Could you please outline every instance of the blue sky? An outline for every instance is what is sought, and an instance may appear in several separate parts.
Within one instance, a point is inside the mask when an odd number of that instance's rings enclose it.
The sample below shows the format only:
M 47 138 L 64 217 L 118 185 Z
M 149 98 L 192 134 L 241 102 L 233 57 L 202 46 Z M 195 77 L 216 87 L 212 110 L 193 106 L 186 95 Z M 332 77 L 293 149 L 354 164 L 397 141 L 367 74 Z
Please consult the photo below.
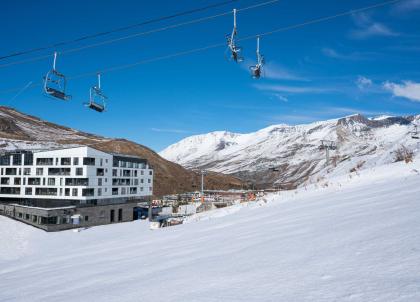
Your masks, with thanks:
M 255 54 L 255 40 L 249 40 L 239 43 L 244 49 L 245 62 L 240 65 L 226 61 L 223 47 L 102 74 L 102 89 L 110 98 L 107 112 L 102 114 L 90 111 L 81 105 L 87 100 L 89 88 L 96 80 L 94 76 L 82 77 L 69 81 L 68 90 L 74 99 L 67 103 L 46 98 L 39 86 L 26 89 L 16 97 L 16 92 L 3 92 L 11 88 L 22 88 L 30 82 L 37 84 L 51 67 L 51 58 L 10 66 L 1 65 L 53 53 L 50 50 L 0 61 L 0 104 L 14 107 L 19 110 L 53 122 L 105 136 L 127 138 L 148 146 L 158 151 L 186 136 L 218 130 L 249 132 L 277 123 L 297 124 L 361 113 L 370 116 L 385 114 L 420 114 L 420 0 L 404 0 L 392 5 L 263 37 L 261 43 L 261 50 L 267 61 L 264 79 L 252 80 L 248 73 L 248 65 L 252 64 Z M 178 1 L 47 1 L 16 1 L 2 1 L 0 13 L 1 55 L 71 39 L 218 2 L 214 0 Z M 223 42 L 232 28 L 232 16 L 224 16 L 202 23 L 169 30 L 63 55 L 58 58 L 57 69 L 69 76 L 73 76 Z M 338 1 L 311 1 L 298 0 L 280 2 L 238 13 L 238 30 L 239 38 L 381 2 L 368 0 Z M 89 41 L 91 43 L 149 30 L 168 25 L 248 6 L 260 1 L 243 0 L 230 5 L 164 22 L 153 24 Z M 86 42 L 56 49 L 62 51 L 87 44 Z

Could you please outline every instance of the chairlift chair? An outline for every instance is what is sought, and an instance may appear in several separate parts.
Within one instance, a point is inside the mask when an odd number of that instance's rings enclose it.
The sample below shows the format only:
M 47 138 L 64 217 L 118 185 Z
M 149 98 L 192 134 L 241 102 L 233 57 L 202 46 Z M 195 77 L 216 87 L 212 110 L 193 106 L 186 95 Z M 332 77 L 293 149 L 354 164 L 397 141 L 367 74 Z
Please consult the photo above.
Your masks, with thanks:
M 256 65 L 250 66 L 251 75 L 254 79 L 258 79 L 260 78 L 262 74 L 262 70 L 264 63 L 264 58 L 260 53 L 259 48 L 260 42 L 260 38 L 258 35 L 257 40 L 257 46 L 256 53 L 257 63 Z
M 66 90 L 67 80 L 65 76 L 61 73 L 56 70 L 56 66 L 57 52 L 54 52 L 54 57 L 53 66 L 52 70 L 49 71 L 44 78 L 44 91 L 46 95 L 66 101 L 72 98 L 71 96 L 66 94 Z
M 88 108 L 96 111 L 101 113 L 105 111 L 106 106 L 105 102 L 107 98 L 103 93 L 101 89 L 101 77 L 100 73 L 97 74 L 98 82 L 97 86 L 94 86 L 90 88 L 89 95 L 89 102 L 85 104 Z
M 231 35 L 229 36 L 228 34 L 227 39 L 227 43 L 229 51 L 230 49 L 231 55 L 231 59 L 237 63 L 241 63 L 244 59 L 240 55 L 242 48 L 236 45 L 236 41 L 235 41 L 237 33 L 236 18 L 236 14 L 237 10 L 233 8 L 234 24 L 233 29 Z

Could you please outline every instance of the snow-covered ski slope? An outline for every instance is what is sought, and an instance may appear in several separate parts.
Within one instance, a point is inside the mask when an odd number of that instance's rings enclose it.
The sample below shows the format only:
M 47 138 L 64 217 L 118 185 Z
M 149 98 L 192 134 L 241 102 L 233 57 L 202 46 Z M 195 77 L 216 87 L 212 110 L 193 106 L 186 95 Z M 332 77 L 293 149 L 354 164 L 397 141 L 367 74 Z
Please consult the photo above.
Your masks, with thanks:
M 414 164 L 396 163 L 336 177 L 292 191 L 269 196 L 265 200 L 251 205 L 213 211 L 198 221 L 174 227 L 150 231 L 144 221 L 92 228 L 81 232 L 46 233 L 0 216 L 0 301 L 244 301 L 420 301 L 420 162 L 418 157 Z

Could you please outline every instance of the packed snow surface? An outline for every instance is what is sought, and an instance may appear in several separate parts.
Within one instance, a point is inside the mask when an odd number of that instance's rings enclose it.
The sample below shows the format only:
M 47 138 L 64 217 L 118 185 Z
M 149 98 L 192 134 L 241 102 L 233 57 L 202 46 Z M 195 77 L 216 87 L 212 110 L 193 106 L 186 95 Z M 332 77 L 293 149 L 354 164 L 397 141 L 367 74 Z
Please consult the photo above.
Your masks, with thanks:
M 97 227 L 79 232 L 47 233 L 0 216 L 0 301 L 269 301 L 420 301 L 420 165 L 418 159 L 414 164 L 396 163 L 330 178 L 297 190 L 267 196 L 265 200 L 214 211 L 194 217 L 187 224 L 152 231 L 144 221 Z

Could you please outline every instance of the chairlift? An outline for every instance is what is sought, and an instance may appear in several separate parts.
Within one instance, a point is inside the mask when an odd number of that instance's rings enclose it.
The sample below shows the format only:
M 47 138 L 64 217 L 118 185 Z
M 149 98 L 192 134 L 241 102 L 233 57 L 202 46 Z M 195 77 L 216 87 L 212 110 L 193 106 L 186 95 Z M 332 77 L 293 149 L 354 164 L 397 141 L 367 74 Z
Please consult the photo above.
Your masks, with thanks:
M 101 89 L 101 76 L 99 72 L 97 75 L 98 82 L 97 85 L 90 88 L 89 98 L 89 102 L 85 104 L 87 107 L 91 109 L 101 113 L 105 111 L 105 106 L 106 108 L 105 100 L 106 102 L 107 98 L 103 93 Z
M 52 70 L 49 71 L 44 78 L 44 91 L 46 95 L 66 101 L 72 98 L 71 96 L 66 94 L 66 90 L 67 80 L 63 73 L 61 73 L 56 70 L 57 52 L 54 52 L 54 57 L 53 66 Z
M 241 52 L 242 48 L 236 45 L 237 28 L 236 23 L 236 14 L 237 10 L 233 9 L 234 24 L 232 32 L 232 34 L 227 36 L 227 41 L 228 49 L 230 50 L 231 54 L 231 59 L 237 63 L 241 63 L 244 59 L 238 54 Z
M 257 64 L 252 66 L 250 66 L 251 75 L 254 79 L 258 79 L 261 77 L 263 65 L 264 65 L 264 58 L 260 53 L 259 49 L 260 43 L 260 38 L 258 35 L 257 40 L 257 47 L 256 52 Z

